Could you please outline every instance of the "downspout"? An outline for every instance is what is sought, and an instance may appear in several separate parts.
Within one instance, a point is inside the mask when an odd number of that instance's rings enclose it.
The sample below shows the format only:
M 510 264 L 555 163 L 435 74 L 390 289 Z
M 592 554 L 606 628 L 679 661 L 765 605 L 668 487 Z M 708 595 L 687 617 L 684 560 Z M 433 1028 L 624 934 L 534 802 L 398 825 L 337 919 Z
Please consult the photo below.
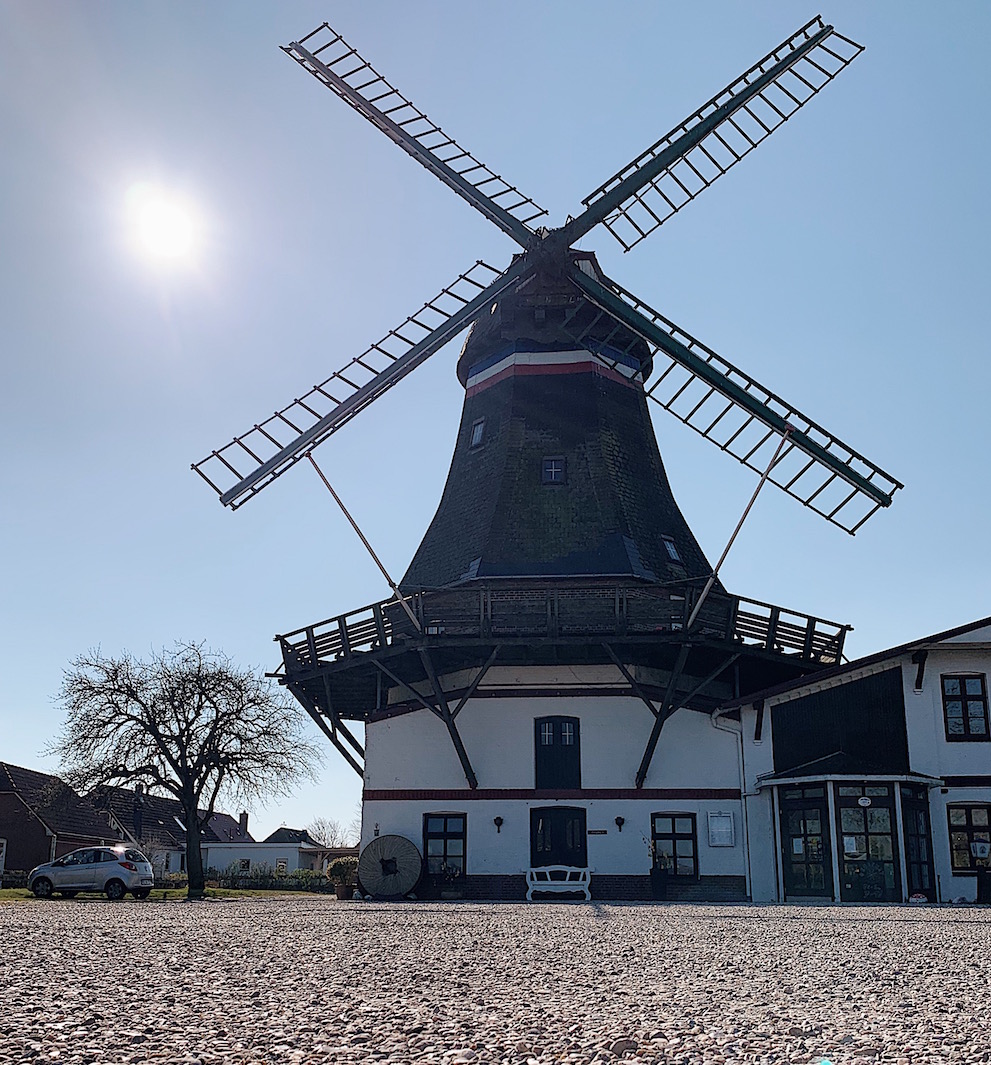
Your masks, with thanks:
M 736 739 L 736 746 L 740 784 L 742 819 L 742 830 L 745 864 L 745 884 L 747 897 L 752 899 L 750 845 L 746 797 L 747 791 L 744 768 L 742 729 L 742 723 L 724 722 L 719 720 L 726 711 L 718 707 L 710 715 L 710 722 L 715 729 L 732 734 Z

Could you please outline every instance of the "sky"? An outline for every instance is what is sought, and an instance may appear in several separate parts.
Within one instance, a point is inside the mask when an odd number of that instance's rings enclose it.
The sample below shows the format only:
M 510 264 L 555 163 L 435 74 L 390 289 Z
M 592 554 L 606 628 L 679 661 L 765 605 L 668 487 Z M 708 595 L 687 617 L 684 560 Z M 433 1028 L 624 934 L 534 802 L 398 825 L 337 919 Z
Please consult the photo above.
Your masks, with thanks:
M 818 12 L 791 2 L 677 3 L 506 0 L 498 5 L 449 2 L 144 3 L 0 0 L 0 562 L 0 760 L 55 772 L 58 763 L 45 752 L 63 720 L 55 699 L 67 663 L 89 649 L 143 656 L 176 640 L 202 640 L 261 672 L 280 664 L 274 635 L 387 598 L 389 589 L 308 464 L 298 466 L 236 512 L 225 510 L 189 465 L 302 393 L 406 318 L 479 258 L 504 268 L 516 245 L 278 50 L 326 20 L 438 124 L 562 223 L 591 191 Z M 730 173 L 628 254 L 601 228 L 582 240 L 608 274 L 906 484 L 853 538 L 770 486 L 762 495 L 721 571 L 732 592 L 854 626 L 846 648 L 851 658 L 990 615 L 988 449 L 991 212 L 988 190 L 991 5 L 831 1 L 822 16 L 867 51 Z M 453 371 L 462 337 L 450 344 L 316 451 L 318 460 L 396 580 L 402 575 L 440 500 L 464 398 Z M 755 476 L 658 408 L 652 417 L 676 498 L 709 558 L 717 558 L 755 486 Z M 255 838 L 320 817 L 351 821 L 361 781 L 312 727 L 327 756 L 317 780 L 251 811 Z M 162 261 L 134 244 L 134 187 L 166 189 L 194 218 L 191 255 Z

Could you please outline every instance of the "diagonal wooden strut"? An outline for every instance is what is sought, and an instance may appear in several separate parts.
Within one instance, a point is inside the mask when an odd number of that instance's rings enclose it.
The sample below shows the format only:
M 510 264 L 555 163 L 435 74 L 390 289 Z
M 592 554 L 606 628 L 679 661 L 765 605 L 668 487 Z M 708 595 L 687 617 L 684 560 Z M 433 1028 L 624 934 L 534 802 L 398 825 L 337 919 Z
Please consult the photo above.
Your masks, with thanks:
M 452 718 L 456 718 L 458 714 L 477 689 L 478 686 L 486 674 L 498 655 L 501 649 L 501 645 L 497 645 L 493 650 L 489 657 L 477 674 L 451 714 Z
M 447 728 L 460 762 L 470 789 L 474 790 L 479 785 L 462 740 L 458 731 L 445 694 L 437 676 L 429 651 L 423 646 L 419 650 L 420 657 L 428 676 L 440 709 L 440 716 Z
M 657 712 L 635 780 L 636 789 L 642 788 L 663 726 L 667 718 L 674 712 L 671 708 L 674 690 L 686 663 L 691 650 L 691 644 L 684 643 L 680 646 L 678 655 L 661 705 Z
M 690 648 L 690 644 L 683 644 L 680 651 L 660 709 L 656 715 L 636 780 L 636 787 L 641 788 L 646 778 L 653 755 L 664 724 L 675 712 L 683 707 L 737 660 L 740 656 L 739 652 L 731 654 L 689 691 L 679 698 L 676 705 L 673 695 L 677 681 L 683 671 Z
M 335 715 L 328 704 L 328 715 L 332 714 L 329 725 L 327 718 L 321 712 L 316 702 L 307 695 L 302 685 L 287 682 L 287 687 L 304 708 L 310 717 L 360 777 L 364 777 L 363 767 L 355 758 L 351 752 L 342 742 L 337 733 L 337 728 L 340 723 L 339 719 L 335 722 Z M 360 747 L 348 731 L 343 729 L 353 744 Z M 363 749 L 360 752 L 363 757 Z

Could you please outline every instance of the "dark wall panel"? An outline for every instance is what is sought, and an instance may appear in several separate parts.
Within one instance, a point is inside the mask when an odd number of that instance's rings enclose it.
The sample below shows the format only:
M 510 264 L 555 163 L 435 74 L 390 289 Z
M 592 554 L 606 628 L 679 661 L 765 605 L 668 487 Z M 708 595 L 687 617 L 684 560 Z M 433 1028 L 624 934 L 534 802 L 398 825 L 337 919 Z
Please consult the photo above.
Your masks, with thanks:
M 832 772 L 903 773 L 909 770 L 908 750 L 901 669 L 895 668 L 773 707 L 771 712 L 775 771 L 779 773 L 840 752 L 846 755 L 843 768 L 835 767 Z

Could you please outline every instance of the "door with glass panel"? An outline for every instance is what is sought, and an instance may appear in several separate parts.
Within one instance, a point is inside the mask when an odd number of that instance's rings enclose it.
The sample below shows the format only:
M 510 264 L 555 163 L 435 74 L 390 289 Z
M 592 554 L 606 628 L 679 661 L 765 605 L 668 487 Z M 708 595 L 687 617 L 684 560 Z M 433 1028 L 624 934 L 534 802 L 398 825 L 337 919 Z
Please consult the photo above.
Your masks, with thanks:
M 531 831 L 531 868 L 559 865 L 580 868 L 587 868 L 587 846 L 586 809 L 574 807 L 555 806 L 530 809 Z
M 833 885 L 827 796 L 825 784 L 784 788 L 780 791 L 780 815 L 782 850 L 782 863 L 785 897 L 833 897 Z
M 842 901 L 861 902 L 902 901 L 898 862 L 897 839 L 895 829 L 894 784 L 868 784 L 837 784 L 836 793 L 840 862 L 840 896 Z
M 927 791 L 925 787 L 909 784 L 901 784 L 901 793 L 908 888 L 909 895 L 923 895 L 930 901 L 936 901 L 935 879 Z

